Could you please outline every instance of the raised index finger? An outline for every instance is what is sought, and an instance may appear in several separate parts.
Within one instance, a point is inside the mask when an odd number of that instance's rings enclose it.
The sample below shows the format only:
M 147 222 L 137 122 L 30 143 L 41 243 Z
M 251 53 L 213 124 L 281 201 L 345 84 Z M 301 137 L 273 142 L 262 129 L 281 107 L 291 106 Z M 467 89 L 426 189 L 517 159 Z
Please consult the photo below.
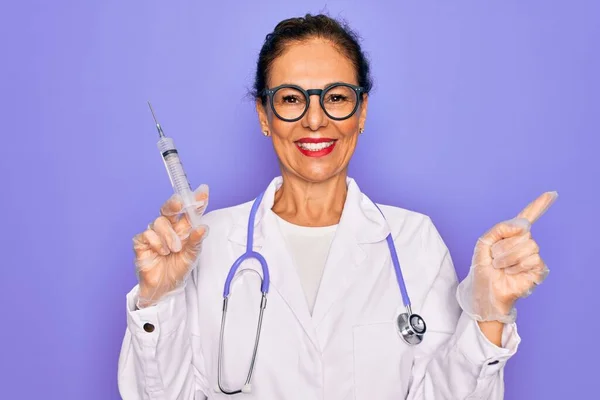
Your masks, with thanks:
M 518 214 L 517 218 L 523 218 L 528 220 L 532 224 L 540 218 L 550 207 L 554 203 L 558 196 L 558 192 L 554 191 L 544 193 L 533 201 Z

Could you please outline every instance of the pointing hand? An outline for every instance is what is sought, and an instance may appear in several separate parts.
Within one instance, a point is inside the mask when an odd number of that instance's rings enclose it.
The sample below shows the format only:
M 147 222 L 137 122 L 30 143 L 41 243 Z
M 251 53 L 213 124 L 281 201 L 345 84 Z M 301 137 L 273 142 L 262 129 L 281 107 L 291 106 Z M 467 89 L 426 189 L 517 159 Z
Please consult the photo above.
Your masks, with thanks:
M 549 271 L 539 254 L 539 246 L 532 237 L 530 231 L 532 224 L 546 212 L 558 197 L 557 192 L 546 192 L 533 201 L 514 218 L 496 225 L 481 237 L 477 241 L 469 274 L 459 286 L 457 293 L 458 300 L 464 311 L 479 321 L 498 321 L 509 323 L 514 321 L 516 317 L 515 303 L 517 299 L 529 296 L 535 287 L 544 281 Z

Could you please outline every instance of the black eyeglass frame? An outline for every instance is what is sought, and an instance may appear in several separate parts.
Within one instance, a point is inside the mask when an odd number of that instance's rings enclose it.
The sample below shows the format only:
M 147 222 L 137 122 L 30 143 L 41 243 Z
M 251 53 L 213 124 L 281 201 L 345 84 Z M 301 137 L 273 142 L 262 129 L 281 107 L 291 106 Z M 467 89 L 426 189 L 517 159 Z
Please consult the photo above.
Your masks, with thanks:
M 356 112 L 363 99 L 364 88 L 359 86 L 343 82 L 337 82 L 326 86 L 324 89 L 310 89 L 306 90 L 297 85 L 285 84 L 269 89 L 264 89 L 262 95 L 267 97 L 272 110 L 277 117 L 282 120 L 288 122 L 295 122 L 303 118 L 310 106 L 310 97 L 314 95 L 319 96 L 319 103 L 322 109 L 330 119 L 338 121 L 345 120 L 353 116 Z M 352 111 L 348 116 L 340 118 L 331 116 L 324 107 L 324 94 L 333 87 L 337 87 L 339 86 L 343 86 L 353 89 L 357 96 L 357 101 Z M 279 89 L 290 88 L 295 89 L 303 93 L 307 101 L 306 107 L 299 117 L 291 119 L 281 117 L 277 112 L 274 106 L 273 96 Z

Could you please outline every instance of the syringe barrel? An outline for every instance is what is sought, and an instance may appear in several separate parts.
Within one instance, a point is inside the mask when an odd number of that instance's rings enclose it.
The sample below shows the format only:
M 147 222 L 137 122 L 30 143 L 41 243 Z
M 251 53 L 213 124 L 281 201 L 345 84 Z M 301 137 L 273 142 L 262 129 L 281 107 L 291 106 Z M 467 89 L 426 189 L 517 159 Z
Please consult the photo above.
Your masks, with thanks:
M 198 226 L 200 217 L 196 214 L 196 201 L 179 156 L 172 138 L 164 137 L 159 140 L 157 145 L 163 159 L 172 186 L 175 193 L 181 196 L 184 208 L 192 227 Z
M 182 195 L 186 191 L 191 191 L 191 187 L 187 178 L 177 151 L 174 145 L 173 139 L 165 137 L 159 140 L 158 147 L 162 157 L 175 193 Z

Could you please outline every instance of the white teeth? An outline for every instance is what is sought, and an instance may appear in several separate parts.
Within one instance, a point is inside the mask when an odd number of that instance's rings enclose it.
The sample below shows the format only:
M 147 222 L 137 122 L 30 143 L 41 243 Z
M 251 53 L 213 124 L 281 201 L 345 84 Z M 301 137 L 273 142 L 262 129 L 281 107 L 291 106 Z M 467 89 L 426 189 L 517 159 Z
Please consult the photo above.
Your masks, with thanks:
M 298 146 L 303 149 L 311 151 L 319 151 L 329 147 L 333 145 L 334 141 L 329 141 L 331 142 L 313 143 L 298 143 Z

